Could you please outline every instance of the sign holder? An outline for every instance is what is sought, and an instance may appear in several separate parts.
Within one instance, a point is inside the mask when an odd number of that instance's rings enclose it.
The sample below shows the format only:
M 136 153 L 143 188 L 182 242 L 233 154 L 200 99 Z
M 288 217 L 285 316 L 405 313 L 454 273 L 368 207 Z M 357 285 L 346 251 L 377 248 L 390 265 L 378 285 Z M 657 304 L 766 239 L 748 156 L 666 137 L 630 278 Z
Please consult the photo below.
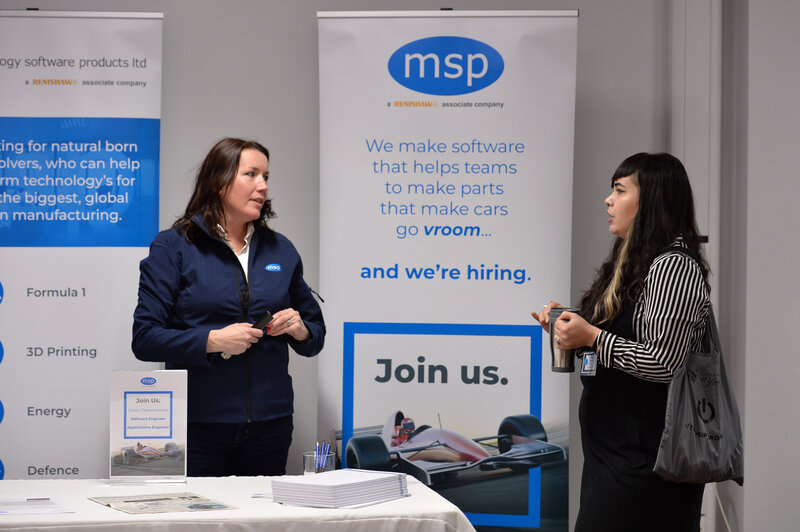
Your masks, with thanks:
M 111 483 L 155 483 L 184 484 L 186 480 L 187 374 L 186 370 L 158 370 L 154 371 L 112 371 L 110 385 L 109 476 Z

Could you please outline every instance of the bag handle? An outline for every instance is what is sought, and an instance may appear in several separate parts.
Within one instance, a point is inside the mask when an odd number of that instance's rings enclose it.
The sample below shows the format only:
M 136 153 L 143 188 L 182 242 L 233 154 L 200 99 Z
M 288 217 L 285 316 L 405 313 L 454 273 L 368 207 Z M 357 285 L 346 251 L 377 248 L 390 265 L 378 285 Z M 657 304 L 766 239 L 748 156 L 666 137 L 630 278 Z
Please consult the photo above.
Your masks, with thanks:
M 709 307 L 706 322 L 706 328 L 702 344 L 707 353 L 715 352 L 719 355 L 721 361 L 721 344 L 712 303 L 709 303 Z M 690 258 L 699 266 L 699 260 L 691 250 L 680 246 L 672 246 L 664 252 L 674 251 L 684 255 Z
M 713 308 L 713 304 L 709 303 L 709 309 L 707 319 L 706 332 L 709 342 L 709 352 L 716 352 L 722 359 L 721 352 L 721 346 L 719 334 L 714 312 Z

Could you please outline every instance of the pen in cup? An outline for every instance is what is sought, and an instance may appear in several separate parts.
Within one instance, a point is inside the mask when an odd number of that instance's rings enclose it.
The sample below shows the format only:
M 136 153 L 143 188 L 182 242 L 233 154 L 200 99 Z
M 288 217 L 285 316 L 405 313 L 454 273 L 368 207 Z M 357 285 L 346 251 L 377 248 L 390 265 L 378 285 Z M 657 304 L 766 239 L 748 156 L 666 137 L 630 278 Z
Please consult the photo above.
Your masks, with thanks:
M 303 461 L 304 475 L 313 474 L 334 470 L 334 458 L 331 452 L 331 445 L 324 441 L 316 443 L 314 450 L 305 452 L 303 456 Z

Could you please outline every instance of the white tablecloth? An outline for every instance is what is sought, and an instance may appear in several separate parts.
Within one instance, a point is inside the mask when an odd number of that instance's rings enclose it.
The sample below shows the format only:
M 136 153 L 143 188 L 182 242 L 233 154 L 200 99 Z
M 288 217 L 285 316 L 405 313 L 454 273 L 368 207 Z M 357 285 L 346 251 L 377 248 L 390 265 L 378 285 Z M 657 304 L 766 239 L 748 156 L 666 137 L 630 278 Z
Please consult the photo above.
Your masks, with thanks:
M 112 485 L 106 480 L 0 480 L 0 499 L 33 498 L 48 497 L 56 503 L 70 509 L 75 513 L 44 515 L 0 515 L 0 529 L 26 531 L 49 530 L 60 532 L 84 532 L 145 530 L 149 532 L 184 531 L 243 531 L 298 532 L 303 531 L 318 532 L 384 531 L 401 532 L 474 532 L 474 528 L 458 508 L 412 477 L 407 477 L 410 497 L 355 509 L 328 509 L 289 507 L 274 503 L 271 499 L 270 479 L 266 477 L 226 477 L 222 478 L 189 478 L 186 485 Z M 229 510 L 133 515 L 90 501 L 89 497 L 127 496 L 166 493 L 190 492 L 237 507 Z M 252 496 L 265 493 L 269 498 Z

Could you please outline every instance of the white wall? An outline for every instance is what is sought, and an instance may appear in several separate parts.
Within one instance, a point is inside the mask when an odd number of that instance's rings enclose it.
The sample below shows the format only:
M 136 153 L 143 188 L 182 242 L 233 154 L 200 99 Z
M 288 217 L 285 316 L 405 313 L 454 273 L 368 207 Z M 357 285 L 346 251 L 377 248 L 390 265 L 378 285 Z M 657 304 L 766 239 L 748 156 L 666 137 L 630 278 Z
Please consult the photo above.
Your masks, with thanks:
M 717 317 L 725 353 L 726 371 L 736 393 L 745 434 L 745 463 L 748 468 L 751 457 L 751 439 L 745 409 L 749 397 L 745 384 L 745 375 L 747 324 L 746 286 L 747 278 L 747 168 L 747 4 L 748 0 L 735 0 L 723 3 L 722 136 L 721 164 L 722 186 L 720 191 L 721 219 L 720 227 L 721 239 Z M 731 482 L 717 485 L 724 514 L 718 511 L 716 516 L 717 530 L 722 531 L 726 517 L 734 531 L 744 530 L 744 489 Z M 747 491 L 751 485 L 750 471 L 746 471 Z
M 800 67 L 797 60 L 800 38 L 796 28 L 800 22 L 800 3 L 793 0 L 749 0 L 748 16 L 747 159 L 747 187 L 746 232 L 740 236 L 746 239 L 745 312 L 745 356 L 746 389 L 745 398 L 746 440 L 743 530 L 797 530 L 796 496 L 800 482 L 797 472 L 797 447 L 800 440 L 797 406 L 800 401 L 800 368 L 793 334 L 800 321 L 800 284 L 797 279 L 800 268 L 800 219 L 796 214 L 800 191 L 796 160 L 800 130 L 800 107 L 797 96 L 800 91 Z

